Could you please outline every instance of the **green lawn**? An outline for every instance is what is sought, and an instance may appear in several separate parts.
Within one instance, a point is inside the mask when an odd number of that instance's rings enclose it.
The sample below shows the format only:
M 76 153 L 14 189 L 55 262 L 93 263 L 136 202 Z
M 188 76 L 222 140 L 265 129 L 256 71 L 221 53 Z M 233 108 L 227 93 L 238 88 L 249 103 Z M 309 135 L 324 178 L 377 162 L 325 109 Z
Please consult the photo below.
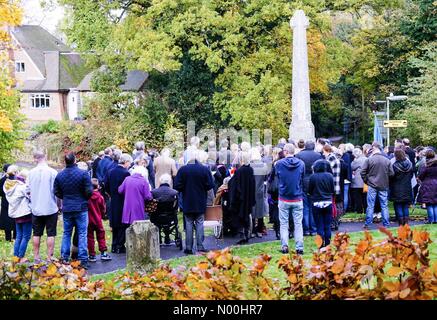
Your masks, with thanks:
M 427 213 L 426 209 L 419 208 L 421 207 L 419 206 L 415 207 L 417 208 L 411 208 L 410 211 L 410 217 L 415 218 L 427 218 Z M 342 219 L 350 219 L 359 220 L 357 219 L 364 221 L 365 215 L 366 214 L 352 213 L 348 213 L 343 216 L 342 215 Z M 394 207 L 392 202 L 390 202 L 389 205 L 389 211 L 390 217 L 395 217 Z

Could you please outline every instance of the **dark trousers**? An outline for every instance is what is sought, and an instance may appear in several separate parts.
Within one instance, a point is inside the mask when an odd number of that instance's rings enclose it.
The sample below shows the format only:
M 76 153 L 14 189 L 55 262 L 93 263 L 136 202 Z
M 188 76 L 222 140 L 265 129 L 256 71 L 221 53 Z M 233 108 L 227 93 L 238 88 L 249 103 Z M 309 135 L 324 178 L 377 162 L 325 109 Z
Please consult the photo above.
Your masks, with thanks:
M 365 211 L 366 206 L 367 202 L 365 193 L 363 193 L 363 188 L 352 188 L 350 189 L 351 199 L 350 208 L 352 208 L 352 211 L 358 213 L 364 213 Z
M 248 215 L 243 218 L 242 217 L 238 217 L 239 227 L 240 238 L 243 239 L 249 240 L 250 239 L 251 227 L 251 215 Z
M 329 207 L 324 208 L 320 208 L 313 206 L 313 212 L 317 227 L 317 233 L 323 240 L 323 242 L 322 247 L 326 246 L 330 244 L 331 232 L 332 210 L 332 205 L 327 206 Z
M 13 229 L 7 229 L 3 230 L 5 231 L 5 240 L 8 241 L 12 241 L 12 239 L 16 239 L 16 230 L 14 225 Z
M 277 201 L 273 201 L 275 202 L 272 204 L 269 203 L 269 211 L 270 215 L 271 223 L 273 223 L 273 227 L 276 233 L 279 234 L 280 223 L 279 222 L 279 210 Z
M 88 251 L 90 256 L 94 256 L 96 255 L 95 248 L 95 241 L 94 234 L 96 234 L 99 250 L 102 253 L 106 251 L 107 251 L 107 249 L 105 237 L 105 231 L 103 226 L 101 222 L 100 224 L 97 225 L 91 224 L 88 225 L 87 235 Z
M 125 249 L 126 235 L 126 230 L 129 226 L 124 224 L 112 228 L 113 235 L 112 240 L 112 249 Z
M 184 219 L 186 223 L 186 230 L 185 228 L 186 238 L 185 240 L 186 244 L 186 250 L 192 250 L 193 248 L 194 230 L 196 230 L 196 240 L 197 250 L 201 250 L 204 249 L 203 243 L 204 239 L 204 213 L 184 213 Z

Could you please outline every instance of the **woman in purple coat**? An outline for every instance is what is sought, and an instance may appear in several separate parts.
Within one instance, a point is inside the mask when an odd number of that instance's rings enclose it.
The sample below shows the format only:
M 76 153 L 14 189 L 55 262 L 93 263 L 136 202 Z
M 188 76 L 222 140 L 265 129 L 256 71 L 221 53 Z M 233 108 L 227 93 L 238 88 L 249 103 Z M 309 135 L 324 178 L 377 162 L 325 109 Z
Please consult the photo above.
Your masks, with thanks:
M 130 225 L 135 221 L 145 219 L 145 200 L 151 200 L 152 198 L 148 181 L 144 178 L 140 170 L 140 167 L 136 167 L 133 171 L 131 176 L 126 177 L 126 178 L 118 189 L 119 193 L 125 195 L 124 207 L 123 205 L 122 223 Z

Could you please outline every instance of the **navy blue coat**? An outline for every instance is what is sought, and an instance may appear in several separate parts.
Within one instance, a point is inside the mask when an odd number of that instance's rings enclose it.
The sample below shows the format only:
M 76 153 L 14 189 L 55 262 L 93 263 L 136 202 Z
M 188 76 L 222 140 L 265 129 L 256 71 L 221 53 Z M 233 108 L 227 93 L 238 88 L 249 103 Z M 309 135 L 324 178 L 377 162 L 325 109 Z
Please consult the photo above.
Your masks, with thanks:
M 108 156 L 106 156 L 101 160 L 100 160 L 97 166 L 96 174 L 97 178 L 100 182 L 103 182 L 107 173 L 109 167 L 113 162 L 112 158 Z
M 108 191 L 111 198 L 110 209 L 110 218 L 109 216 L 110 224 L 111 228 L 117 228 L 122 226 L 122 217 L 124 202 L 124 195 L 119 193 L 118 190 L 119 186 L 122 184 L 126 177 L 130 176 L 128 170 L 118 164 L 117 166 L 109 172 L 107 185 L 106 186 Z
M 88 210 L 88 199 L 92 196 L 93 188 L 90 177 L 87 171 L 79 169 L 76 164 L 68 165 L 56 176 L 54 183 L 54 193 L 58 198 L 63 200 L 62 212 L 80 212 Z
M 304 149 L 295 155 L 295 157 L 303 161 L 305 165 L 305 173 L 303 183 L 304 192 L 308 192 L 309 182 L 310 177 L 313 173 L 312 168 L 313 164 L 318 160 L 323 159 L 323 157 L 320 153 L 316 152 L 313 150 Z
M 207 204 L 207 192 L 214 187 L 212 175 L 208 168 L 197 161 L 194 163 L 189 163 L 183 166 L 179 169 L 174 182 L 174 188 L 182 193 L 182 207 L 184 213 L 205 213 Z

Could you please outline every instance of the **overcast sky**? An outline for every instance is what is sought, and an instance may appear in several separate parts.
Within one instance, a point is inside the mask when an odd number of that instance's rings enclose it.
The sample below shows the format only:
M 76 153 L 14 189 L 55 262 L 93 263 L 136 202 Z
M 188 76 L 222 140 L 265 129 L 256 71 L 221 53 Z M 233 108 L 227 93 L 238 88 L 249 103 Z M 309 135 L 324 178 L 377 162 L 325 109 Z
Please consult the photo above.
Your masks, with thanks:
M 24 11 L 23 24 L 33 24 L 40 25 L 50 32 L 55 34 L 58 33 L 56 29 L 60 20 L 64 17 L 64 11 L 62 7 L 57 4 L 56 0 L 48 0 L 44 1 L 52 4 L 47 8 L 43 9 L 41 6 L 41 0 L 21 0 Z

